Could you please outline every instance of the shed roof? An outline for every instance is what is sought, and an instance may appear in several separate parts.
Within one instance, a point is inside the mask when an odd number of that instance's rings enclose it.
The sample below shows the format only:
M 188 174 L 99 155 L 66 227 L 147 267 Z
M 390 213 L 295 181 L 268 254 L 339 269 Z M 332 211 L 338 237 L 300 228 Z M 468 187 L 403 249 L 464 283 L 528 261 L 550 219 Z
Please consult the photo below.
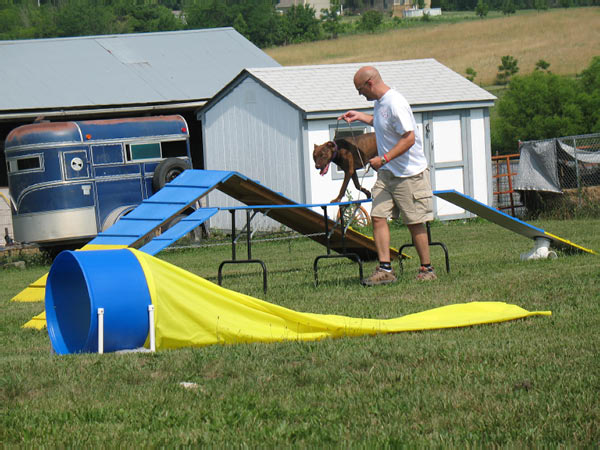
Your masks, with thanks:
M 496 97 L 434 59 L 342 64 L 297 66 L 246 69 L 241 76 L 246 72 L 285 98 L 306 113 L 316 113 L 330 111 L 343 111 L 351 109 L 368 109 L 373 104 L 357 93 L 353 83 L 353 76 L 360 67 L 370 65 L 378 69 L 385 83 L 402 93 L 414 109 L 422 107 L 443 109 L 455 104 L 492 105 Z
M 232 28 L 211 29 L 153 33 L 30 40 L 0 41 L 0 114 L 12 111 L 81 108 L 91 107 L 192 102 L 206 102 L 245 67 L 259 67 L 278 66 L 279 64 Z

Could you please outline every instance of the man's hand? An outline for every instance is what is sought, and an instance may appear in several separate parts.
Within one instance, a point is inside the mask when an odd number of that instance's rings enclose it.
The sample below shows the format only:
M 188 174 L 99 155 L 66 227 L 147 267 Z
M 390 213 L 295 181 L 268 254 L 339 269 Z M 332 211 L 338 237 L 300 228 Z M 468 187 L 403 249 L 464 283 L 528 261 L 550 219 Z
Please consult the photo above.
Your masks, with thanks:
M 354 110 L 350 110 L 337 118 L 337 120 L 344 120 L 349 123 L 356 121 L 361 121 L 367 124 L 372 125 L 373 121 L 373 117 L 371 115 Z
M 383 165 L 383 158 L 380 156 L 376 156 L 372 158 L 368 161 L 368 162 L 372 168 L 376 171 L 378 171 Z

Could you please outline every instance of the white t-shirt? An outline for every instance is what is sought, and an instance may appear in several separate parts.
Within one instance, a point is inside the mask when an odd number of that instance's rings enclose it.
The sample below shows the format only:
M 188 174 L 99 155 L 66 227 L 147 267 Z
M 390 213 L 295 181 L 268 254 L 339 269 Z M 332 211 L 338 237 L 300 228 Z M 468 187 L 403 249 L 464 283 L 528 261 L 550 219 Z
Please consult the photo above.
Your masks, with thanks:
M 395 90 L 390 88 L 380 99 L 375 101 L 373 119 L 373 125 L 376 135 L 378 154 L 382 156 L 393 148 L 404 134 L 409 131 L 414 131 L 415 137 L 415 143 L 410 149 L 400 156 L 393 159 L 379 170 L 388 170 L 398 177 L 409 177 L 420 173 L 427 168 L 427 161 L 423 149 L 422 136 L 416 124 L 411 108 L 404 96 Z

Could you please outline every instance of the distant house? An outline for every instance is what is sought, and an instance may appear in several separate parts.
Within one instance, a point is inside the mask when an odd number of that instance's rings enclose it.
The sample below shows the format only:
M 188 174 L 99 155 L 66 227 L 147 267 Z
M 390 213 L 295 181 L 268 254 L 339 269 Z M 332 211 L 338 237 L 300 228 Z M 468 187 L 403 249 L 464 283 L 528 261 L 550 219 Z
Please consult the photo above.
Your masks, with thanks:
M 281 12 L 287 11 L 290 7 L 295 6 L 308 6 L 312 7 L 315 11 L 317 17 L 321 17 L 321 9 L 330 9 L 330 0 L 280 0 L 276 5 L 276 9 Z
M 418 0 L 393 0 L 392 11 L 392 15 L 395 17 L 416 17 L 417 13 L 407 14 L 407 11 L 421 11 L 421 15 L 423 15 L 423 11 L 427 11 L 431 10 L 431 0 L 424 0 L 423 5 L 423 9 L 418 10 Z M 441 8 L 436 8 L 432 15 L 441 15 Z
M 343 174 L 333 166 L 325 176 L 320 176 L 312 159 L 313 146 L 331 140 L 337 135 L 351 136 L 372 130 L 369 126 L 358 122 L 348 125 L 335 119 L 342 113 L 350 109 L 372 112 L 373 104 L 357 94 L 353 82 L 353 76 L 357 69 L 367 63 L 353 64 L 319 65 L 245 69 L 198 112 L 203 128 L 204 168 L 237 171 L 251 178 L 299 203 L 328 203 L 340 190 Z M 377 67 L 386 83 L 403 93 L 411 105 L 423 137 L 434 189 L 456 189 L 488 205 L 492 205 L 492 186 L 489 111 L 496 97 L 433 59 L 368 63 Z M 470 216 L 466 211 L 438 198 L 435 207 L 435 216 L 440 219 L 454 219 Z M 236 205 L 235 201 L 218 192 L 212 192 L 208 199 L 211 206 Z M 373 170 L 359 173 L 363 186 L 370 189 L 376 179 Z M 230 228 L 228 215 L 217 215 L 211 221 L 211 226 Z M 256 222 L 257 227 L 272 228 L 279 226 L 266 217 Z M 351 185 L 350 192 L 353 199 L 366 198 Z M 238 223 L 244 223 L 241 214 Z
M 92 118 L 113 118 L 178 113 L 186 119 L 191 137 L 192 156 L 195 168 L 202 168 L 201 125 L 196 119 L 195 111 L 209 100 L 245 67 L 276 67 L 278 63 L 232 28 L 211 29 L 153 33 L 28 40 L 0 41 L 0 192 L 7 196 L 7 174 L 3 148 L 5 139 L 10 131 L 41 116 L 50 121 L 80 120 Z M 4 199 L 0 198 L 0 231 L 3 238 L 5 225 L 11 228 L 9 210 Z

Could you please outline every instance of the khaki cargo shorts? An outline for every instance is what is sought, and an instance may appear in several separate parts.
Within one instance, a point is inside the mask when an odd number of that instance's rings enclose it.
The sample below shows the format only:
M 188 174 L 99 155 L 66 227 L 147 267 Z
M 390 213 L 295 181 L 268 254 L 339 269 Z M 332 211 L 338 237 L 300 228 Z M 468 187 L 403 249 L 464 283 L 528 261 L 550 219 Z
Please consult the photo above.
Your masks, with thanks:
M 396 177 L 388 170 L 380 170 L 375 184 L 372 190 L 373 201 L 372 205 L 371 216 L 396 219 L 401 215 L 403 223 L 407 225 L 427 222 L 433 220 L 433 197 L 430 181 L 429 168 L 421 173 L 410 177 Z

